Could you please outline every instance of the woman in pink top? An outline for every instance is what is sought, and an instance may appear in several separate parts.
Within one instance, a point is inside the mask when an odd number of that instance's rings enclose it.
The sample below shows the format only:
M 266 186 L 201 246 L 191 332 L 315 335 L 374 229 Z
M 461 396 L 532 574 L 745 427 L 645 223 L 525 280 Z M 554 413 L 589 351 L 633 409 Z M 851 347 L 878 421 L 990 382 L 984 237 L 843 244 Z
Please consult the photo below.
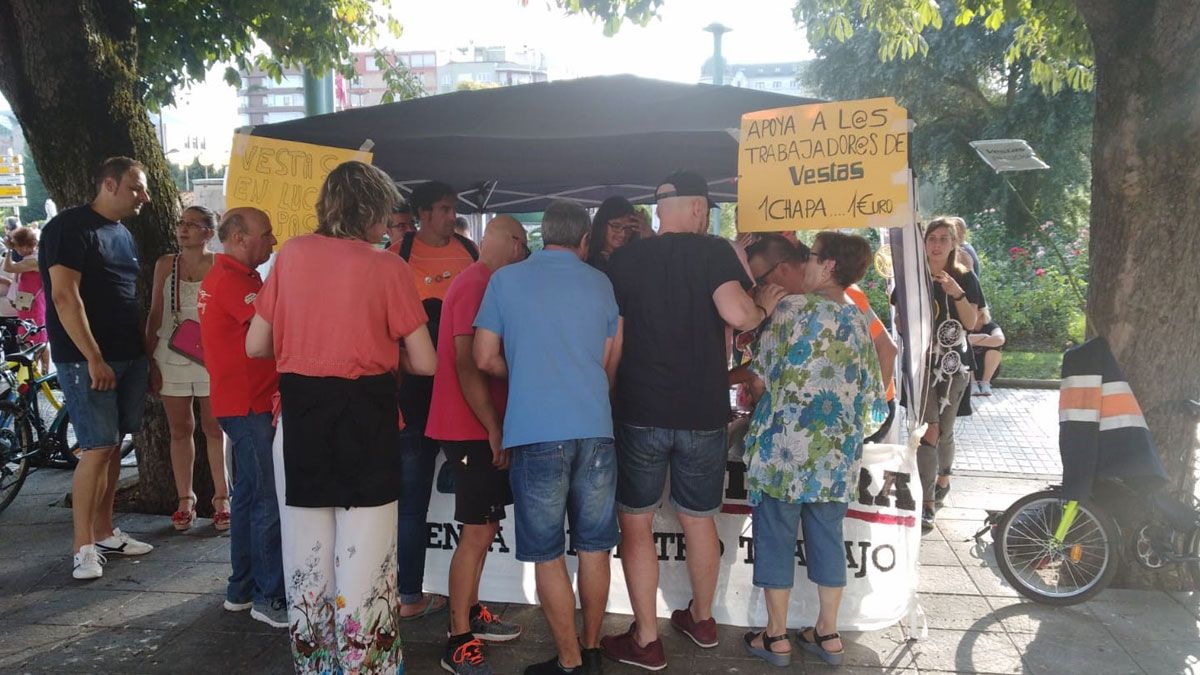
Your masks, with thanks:
M 19 319 L 30 321 L 40 327 L 44 326 L 46 321 L 46 300 L 37 260 L 38 231 L 28 227 L 19 227 L 12 232 L 11 237 L 12 249 L 4 259 L 3 270 L 16 275 L 16 300 L 14 301 Z M 23 327 L 18 330 L 18 337 L 24 345 L 42 344 L 48 342 L 44 327 L 28 335 Z M 49 348 L 43 350 L 40 357 L 43 373 L 49 372 L 50 364 Z M 12 256 L 14 252 L 22 256 L 21 262 L 13 262 Z
M 317 233 L 293 238 L 284 244 L 255 303 L 255 314 L 245 344 L 250 357 L 274 358 L 279 372 L 282 414 L 274 443 L 274 469 L 280 505 L 281 539 L 293 657 L 298 672 L 395 673 L 402 669 L 396 570 L 397 490 L 399 479 L 397 384 L 398 371 L 431 376 L 436 368 L 436 356 L 410 270 L 400 257 L 374 247 L 382 240 L 399 194 L 390 178 L 379 169 L 359 162 L 346 162 L 329 174 L 317 200 Z

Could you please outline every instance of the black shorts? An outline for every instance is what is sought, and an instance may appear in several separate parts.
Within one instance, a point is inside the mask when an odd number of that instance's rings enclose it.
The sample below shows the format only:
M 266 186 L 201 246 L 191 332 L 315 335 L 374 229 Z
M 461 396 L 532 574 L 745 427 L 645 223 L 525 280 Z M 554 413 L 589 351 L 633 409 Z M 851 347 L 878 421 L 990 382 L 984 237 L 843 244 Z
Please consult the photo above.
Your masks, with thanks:
M 476 441 L 445 441 L 441 443 L 447 462 L 451 465 L 455 480 L 456 520 L 464 524 L 481 525 L 499 521 L 505 518 L 505 507 L 513 503 L 508 470 L 496 468 L 492 463 L 492 452 L 488 440 Z

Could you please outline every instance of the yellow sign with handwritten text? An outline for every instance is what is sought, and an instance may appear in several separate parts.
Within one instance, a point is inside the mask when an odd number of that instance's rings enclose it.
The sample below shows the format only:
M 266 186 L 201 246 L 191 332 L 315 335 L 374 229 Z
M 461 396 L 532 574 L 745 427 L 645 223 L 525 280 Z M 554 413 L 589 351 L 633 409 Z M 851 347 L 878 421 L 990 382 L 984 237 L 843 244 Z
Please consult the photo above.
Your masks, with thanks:
M 911 221 L 908 113 L 891 98 L 824 103 L 752 112 L 742 116 L 739 148 L 738 229 L 742 232 L 898 226 Z
M 316 203 L 323 181 L 333 168 L 346 161 L 355 160 L 370 163 L 373 156 L 370 152 L 317 145 L 235 133 L 226 183 L 226 208 L 249 206 L 258 208 L 269 214 L 274 233 L 280 244 L 292 237 L 316 231 Z

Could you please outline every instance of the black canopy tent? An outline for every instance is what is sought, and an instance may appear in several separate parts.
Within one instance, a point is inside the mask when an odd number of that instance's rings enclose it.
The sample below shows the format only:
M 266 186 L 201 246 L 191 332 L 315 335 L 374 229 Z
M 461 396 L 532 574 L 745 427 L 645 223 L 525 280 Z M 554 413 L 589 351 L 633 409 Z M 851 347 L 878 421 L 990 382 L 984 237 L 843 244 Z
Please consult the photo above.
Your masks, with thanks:
M 542 210 L 552 198 L 567 197 L 592 208 L 609 195 L 621 194 L 635 203 L 651 202 L 658 180 L 678 169 L 691 169 L 708 178 L 714 201 L 736 200 L 737 138 L 742 113 L 810 103 L 816 100 L 735 87 L 681 84 L 620 75 L 460 92 L 253 127 L 253 135 L 346 148 L 358 148 L 368 139 L 374 142 L 374 164 L 388 173 L 406 193 L 417 183 L 433 179 L 443 180 L 460 190 L 459 212 L 526 212 Z

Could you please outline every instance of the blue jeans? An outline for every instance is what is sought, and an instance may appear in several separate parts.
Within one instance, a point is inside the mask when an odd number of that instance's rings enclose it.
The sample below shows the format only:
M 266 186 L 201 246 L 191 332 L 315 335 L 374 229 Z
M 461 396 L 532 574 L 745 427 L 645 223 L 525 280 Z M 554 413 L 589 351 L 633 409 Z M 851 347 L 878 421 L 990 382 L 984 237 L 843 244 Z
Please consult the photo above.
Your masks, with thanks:
M 846 586 L 847 562 L 843 531 L 843 524 L 849 504 L 841 502 L 789 503 L 763 495 L 759 504 L 753 507 L 752 530 L 754 545 L 753 584 L 758 588 L 791 589 L 794 584 L 798 530 L 802 527 L 807 576 L 814 583 L 822 587 L 838 588 Z
M 402 604 L 418 603 L 423 597 L 423 582 L 429 533 L 427 522 L 428 511 L 434 479 L 434 471 L 440 446 L 438 442 L 424 436 L 424 428 L 411 425 L 401 432 L 401 482 L 398 509 L 397 563 L 399 596 Z
M 284 584 L 281 549 L 280 518 L 275 486 L 272 446 L 275 433 L 270 412 L 236 417 L 220 417 L 217 422 L 230 439 L 235 469 L 231 497 L 231 552 L 232 574 L 228 577 L 227 600 L 236 603 L 253 602 L 257 605 L 284 598 Z
M 104 392 L 91 389 L 91 381 L 87 362 L 55 363 L 59 384 L 64 395 L 68 412 L 80 448 L 84 450 L 108 448 L 118 445 L 125 434 L 137 433 L 141 430 L 148 382 L 148 360 L 144 356 L 122 361 L 108 361 L 116 376 L 116 388 Z
M 640 427 L 617 422 L 615 429 L 619 460 L 618 465 L 617 508 L 624 513 L 636 514 L 650 512 L 659 507 L 669 471 L 670 477 L 670 498 L 677 512 L 694 517 L 710 517 L 719 512 L 723 501 L 726 469 L 727 446 L 725 426 L 709 430 L 681 430 L 653 427 Z
M 514 500 L 516 543 L 516 557 L 519 561 L 536 563 L 556 560 L 565 554 L 564 516 L 570 524 L 572 549 L 582 552 L 608 551 L 618 544 L 619 535 L 615 506 L 617 461 L 612 438 L 586 438 L 524 445 L 513 447 L 510 479 Z

